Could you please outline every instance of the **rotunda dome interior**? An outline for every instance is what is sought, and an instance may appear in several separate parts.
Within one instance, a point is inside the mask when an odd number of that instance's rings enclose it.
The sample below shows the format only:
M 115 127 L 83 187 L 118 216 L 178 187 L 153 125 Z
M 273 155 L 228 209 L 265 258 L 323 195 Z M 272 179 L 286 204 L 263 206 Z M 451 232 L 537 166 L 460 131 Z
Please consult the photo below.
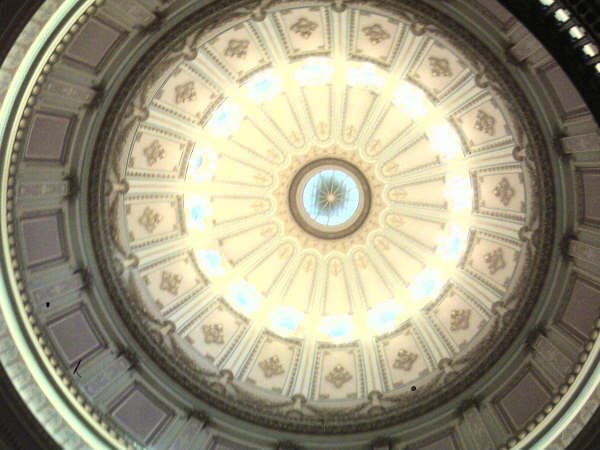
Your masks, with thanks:
M 386 449 L 567 448 L 600 404 L 597 336 L 600 328 L 600 136 L 590 102 L 533 33 L 497 0 L 318 1 L 51 0 L 41 6 L 15 45 L 0 72 L 0 141 L 4 149 L 1 193 L 4 295 L 0 327 L 15 358 L 0 355 L 12 384 L 19 373 L 29 374 L 32 395 L 26 406 L 61 448 L 254 449 Z M 532 7 L 579 43 L 581 62 L 592 71 L 598 49 L 575 11 L 559 0 L 531 0 Z M 43 419 L 55 410 L 56 422 Z

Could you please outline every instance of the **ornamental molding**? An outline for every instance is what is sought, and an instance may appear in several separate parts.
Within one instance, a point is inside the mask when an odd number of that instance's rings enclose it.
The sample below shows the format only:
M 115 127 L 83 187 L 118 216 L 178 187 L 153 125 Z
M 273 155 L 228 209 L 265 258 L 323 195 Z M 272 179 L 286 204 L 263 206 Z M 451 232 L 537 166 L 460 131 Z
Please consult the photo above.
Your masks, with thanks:
M 474 124 L 475 129 L 493 137 L 496 133 L 496 119 L 484 111 L 480 109 L 478 110 L 476 120 Z
M 452 77 L 453 75 L 448 59 L 444 58 L 440 58 L 431 56 L 428 59 L 430 65 L 431 73 L 433 77 Z
M 503 177 L 499 183 L 495 186 L 493 191 L 495 196 L 500 199 L 500 200 L 504 206 L 508 206 L 515 194 L 514 190 L 506 177 Z
M 304 17 L 300 17 L 290 28 L 291 31 L 299 35 L 304 39 L 308 39 L 317 28 L 318 24 Z
M 206 324 L 202 326 L 202 330 L 204 335 L 204 342 L 207 344 L 224 344 L 223 325 L 219 323 L 209 323 L 211 324 Z
M 502 247 L 499 247 L 494 250 L 489 252 L 484 255 L 483 259 L 487 267 L 490 274 L 493 275 L 500 270 L 507 266 L 506 264 Z
M 369 39 L 372 44 L 377 45 L 387 40 L 391 37 L 383 28 L 380 24 L 374 24 L 367 27 L 363 27 L 362 31 Z
M 401 10 L 394 2 L 375 1 L 367 3 L 369 8 L 383 8 L 413 21 L 410 29 L 417 34 L 432 33 L 462 47 L 462 42 L 468 41 L 471 48 L 467 53 L 480 54 L 480 59 L 470 60 L 476 70 L 476 82 L 481 87 L 494 87 L 496 92 L 503 92 L 519 105 L 518 117 L 524 118 L 521 123 L 514 123 L 520 150 L 515 153 L 515 159 L 523 163 L 533 179 L 542 177 L 535 187 L 540 192 L 533 197 L 541 197 L 541 203 L 534 202 L 524 235 L 528 262 L 541 266 L 549 249 L 548 241 L 539 237 L 550 235 L 552 228 L 553 200 L 549 192 L 549 174 L 539 171 L 540 163 L 548 155 L 536 152 L 532 148 L 544 148 L 542 139 L 530 109 L 519 89 L 514 86 L 488 51 L 459 27 L 453 27 L 451 36 L 443 28 L 443 16 L 419 2 L 407 1 Z M 303 418 L 301 422 L 285 419 L 282 409 L 294 404 L 287 401 L 268 401 L 257 398 L 229 379 L 203 370 L 198 372 L 194 362 L 185 357 L 185 351 L 178 347 L 178 340 L 174 333 L 164 335 L 160 330 L 167 329 L 156 323 L 157 331 L 150 333 L 144 328 L 152 328 L 153 319 L 146 317 L 142 309 L 129 310 L 124 301 L 118 308 L 126 321 L 138 323 L 135 334 L 151 357 L 160 362 L 165 368 L 172 367 L 172 362 L 163 355 L 171 352 L 179 355 L 180 364 L 175 372 L 167 370 L 186 388 L 220 408 L 239 417 L 250 417 L 244 410 L 257 411 L 251 416 L 258 422 L 272 427 L 309 432 L 332 432 L 349 429 L 339 424 L 327 424 L 324 430 L 320 416 L 326 412 L 313 403 L 296 411 L 291 417 Z M 420 400 L 415 402 L 415 396 L 391 395 L 383 401 L 380 415 L 369 414 L 370 424 L 350 427 L 354 431 L 378 428 L 431 408 L 435 397 L 438 402 L 467 387 L 493 359 L 493 353 L 506 348 L 512 339 L 520 330 L 518 324 L 525 319 L 535 300 L 543 275 L 541 270 L 515 281 L 504 310 L 500 308 L 489 335 L 478 346 L 459 358 L 446 364 L 444 371 L 416 393 Z M 129 92 L 140 92 L 143 97 L 131 98 L 124 95 L 121 101 L 113 104 L 111 117 L 121 117 L 122 124 L 116 137 L 104 136 L 97 144 L 96 163 L 113 168 L 111 174 L 117 184 L 121 182 L 122 168 L 115 150 L 106 158 L 102 157 L 102 150 L 110 142 L 117 142 L 116 149 L 125 144 L 130 130 L 148 116 L 147 107 L 142 100 L 149 87 L 179 56 L 167 56 L 169 45 L 163 44 L 149 53 L 140 67 L 152 67 L 142 86 L 134 87 L 142 69 L 135 72 L 122 87 Z M 201 40 L 202 31 L 194 31 L 178 54 L 188 58 L 195 54 L 195 47 Z M 357 420 L 368 410 L 368 402 L 350 410 L 334 408 L 325 414 L 329 415 L 344 413 Z M 106 274 L 112 272 L 108 259 L 100 250 L 101 269 Z M 98 187 L 93 187 L 90 199 L 106 204 L 106 199 L 98 195 Z M 223 394 L 232 390 L 242 396 L 235 401 L 224 399 Z M 319 250 L 322 246 L 301 235 L 299 230 L 299 239 Z M 92 226 L 100 230 L 110 225 L 97 219 L 92 219 Z M 517 306 L 510 298 L 526 298 L 517 311 L 511 309 Z M 511 324 L 501 318 L 509 311 L 515 322 Z M 116 298 L 128 291 L 114 286 Z M 284 178 L 292 178 L 293 170 L 279 175 Z M 156 65 L 151 62 L 162 55 L 161 63 Z M 133 106 L 125 110 L 122 106 L 124 101 Z M 293 221 L 287 220 L 286 227 L 293 227 Z M 270 7 L 276 7 L 280 2 L 274 1 Z M 344 154 L 345 149 L 331 149 Z M 187 21 L 188 27 L 192 27 L 193 21 Z M 285 196 L 283 190 L 275 196 Z M 112 128 L 107 122 L 105 129 Z M 535 242 L 530 238 L 536 236 Z
M 233 39 L 229 41 L 229 42 L 224 54 L 227 57 L 241 59 L 245 59 L 248 49 L 250 42 L 247 40 L 241 40 Z
M 285 373 L 285 369 L 281 363 L 279 357 L 275 355 L 263 360 L 258 363 L 259 366 L 263 373 L 266 378 L 271 378 Z
M 326 381 L 334 385 L 336 389 L 339 389 L 348 382 L 352 380 L 352 376 L 341 364 L 337 364 L 330 370 L 325 377 Z
M 415 361 L 417 360 L 418 356 L 417 354 L 410 352 L 402 348 L 398 353 L 393 365 L 394 369 L 400 369 L 406 371 L 410 371 Z

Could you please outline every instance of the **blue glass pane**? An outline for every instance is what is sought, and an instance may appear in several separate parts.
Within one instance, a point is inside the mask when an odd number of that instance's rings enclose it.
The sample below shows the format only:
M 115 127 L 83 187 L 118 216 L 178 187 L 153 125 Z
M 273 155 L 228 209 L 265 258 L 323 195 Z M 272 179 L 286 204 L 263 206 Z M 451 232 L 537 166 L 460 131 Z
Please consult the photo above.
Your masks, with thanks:
M 345 323 L 340 323 L 331 327 L 329 331 L 329 335 L 334 338 L 340 338 L 344 337 L 349 334 L 349 330 Z
M 195 170 L 199 170 L 202 166 L 203 162 L 203 157 L 201 154 L 197 154 L 194 159 L 193 166 L 193 167 Z
M 192 222 L 198 222 L 202 223 L 204 220 L 206 213 L 205 208 L 201 205 L 197 205 L 193 207 L 192 206 L 190 214 Z
M 229 290 L 229 296 L 238 307 L 248 313 L 255 311 L 258 307 L 261 299 L 260 295 L 255 287 L 246 282 L 241 282 L 230 285 Z
M 322 225 L 335 226 L 345 223 L 354 215 L 358 208 L 360 200 L 360 193 L 357 185 L 353 178 L 341 170 L 330 169 L 319 172 L 310 178 L 303 191 L 303 204 L 304 208 L 308 214 L 313 220 Z
M 221 263 L 221 256 L 217 251 L 213 250 L 201 250 L 196 253 L 199 262 L 203 269 L 209 276 L 220 275 L 224 274 L 224 269 Z
M 462 245 L 461 239 L 460 236 L 456 235 L 452 235 L 449 239 L 448 243 L 447 244 L 447 251 L 449 256 L 453 257 L 457 257 L 461 249 Z
M 273 82 L 271 80 L 267 79 L 262 79 L 258 81 L 253 85 L 253 86 L 256 91 L 261 94 L 265 94 L 270 92 L 273 86 Z

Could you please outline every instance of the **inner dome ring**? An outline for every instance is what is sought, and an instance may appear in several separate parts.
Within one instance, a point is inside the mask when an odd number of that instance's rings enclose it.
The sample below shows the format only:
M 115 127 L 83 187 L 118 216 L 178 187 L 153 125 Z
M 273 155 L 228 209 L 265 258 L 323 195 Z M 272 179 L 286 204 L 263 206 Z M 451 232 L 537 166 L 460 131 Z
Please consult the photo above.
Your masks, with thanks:
M 294 219 L 303 230 L 321 239 L 338 239 L 349 235 L 359 229 L 369 215 L 371 203 L 371 191 L 368 181 L 359 169 L 350 162 L 337 158 L 322 158 L 311 162 L 302 167 L 294 177 L 289 188 L 289 208 Z M 358 189 L 359 193 L 358 205 L 349 219 L 338 225 L 331 226 L 318 223 L 305 208 L 303 201 L 303 194 L 308 183 L 316 176 L 327 170 L 332 170 L 342 172 L 350 177 Z

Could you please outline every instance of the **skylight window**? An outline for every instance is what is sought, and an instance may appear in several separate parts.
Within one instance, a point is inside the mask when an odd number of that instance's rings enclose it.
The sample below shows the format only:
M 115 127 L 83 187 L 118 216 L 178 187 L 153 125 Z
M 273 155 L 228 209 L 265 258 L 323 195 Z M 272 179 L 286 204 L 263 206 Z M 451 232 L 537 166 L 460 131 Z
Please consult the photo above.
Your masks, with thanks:
M 274 74 L 272 70 L 267 70 L 267 71 L 260 73 L 254 77 L 248 82 L 247 87 L 248 96 L 257 104 L 261 104 L 272 99 L 277 95 L 281 93 L 281 81 L 279 77 Z
M 287 334 L 295 332 L 298 328 L 300 324 L 304 319 L 304 314 L 295 308 L 283 306 L 278 306 L 272 314 L 271 317 L 271 324 L 274 330 L 278 331 L 281 334 Z
M 211 178 L 216 170 L 218 157 L 214 150 L 206 146 L 203 147 L 195 146 L 191 157 L 187 174 L 193 181 L 204 181 Z
M 296 80 L 303 86 L 320 85 L 328 83 L 333 73 L 333 68 L 330 61 L 325 58 L 310 58 L 296 71 L 295 76 Z
M 352 339 L 354 332 L 354 324 L 352 318 L 346 315 L 338 315 L 334 316 L 329 316 L 323 317 L 322 322 L 320 327 L 320 331 L 328 336 L 335 341 L 348 341 Z
M 221 276 L 226 272 L 222 264 L 221 256 L 219 252 L 215 250 L 207 249 L 195 251 L 195 253 L 198 264 L 205 274 L 211 277 L 216 277 Z
M 204 230 L 206 225 L 206 218 L 212 214 L 212 208 L 208 199 L 203 197 L 193 196 L 187 200 L 188 218 L 187 224 L 190 228 Z
M 582 27 L 578 26 L 574 26 L 569 29 L 569 33 L 572 38 L 576 40 L 578 40 L 584 37 L 585 35 L 585 31 Z
M 455 129 L 448 122 L 442 122 L 432 126 L 427 133 L 430 142 L 433 150 L 437 153 L 439 153 L 448 159 L 454 158 L 462 153 L 462 146 L 460 138 Z
M 208 125 L 208 127 L 216 137 L 227 137 L 237 131 L 243 118 L 242 114 L 238 106 L 229 101 L 225 101 L 214 113 Z
M 561 23 L 567 22 L 570 18 L 570 13 L 569 11 L 562 8 L 559 9 L 554 12 L 554 17 Z
M 472 206 L 472 189 L 468 177 L 456 176 L 447 180 L 447 187 L 444 193 L 450 204 L 450 209 L 456 212 L 470 210 Z
M 374 65 L 369 63 L 365 63 L 355 68 L 349 68 L 347 74 L 348 84 L 352 86 L 358 86 L 362 85 L 375 87 L 381 89 L 384 84 L 384 80 L 383 76 L 379 75 Z
M 303 205 L 310 217 L 318 223 L 323 225 L 336 226 L 345 223 L 354 215 L 358 208 L 360 200 L 360 193 L 357 185 L 353 178 L 341 170 L 335 170 L 324 170 L 319 172 L 310 178 L 303 192 Z
M 592 57 L 596 56 L 599 52 L 597 47 L 593 44 L 592 43 L 588 43 L 582 47 L 582 49 L 585 55 L 591 58 Z
M 409 288 L 409 292 L 414 300 L 421 300 L 433 298 L 438 295 L 443 285 L 443 277 L 439 272 L 432 269 L 426 269 L 416 276 Z
M 243 280 L 229 285 L 228 296 L 235 306 L 245 313 L 250 314 L 256 311 L 260 307 L 262 296 L 258 291 L 255 286 Z
M 402 113 L 407 115 L 413 119 L 421 118 L 429 114 L 429 111 L 425 95 L 422 90 L 407 82 L 405 82 L 394 92 L 393 102 L 401 111 Z
M 404 311 L 404 307 L 395 300 L 391 299 L 377 304 L 374 308 L 369 311 L 368 320 L 369 326 L 378 334 L 384 333 L 392 330 L 396 328 L 400 316 Z
M 449 226 L 450 230 L 447 234 L 441 236 L 438 241 L 439 245 L 436 250 L 437 254 L 444 260 L 456 261 L 460 258 L 464 251 L 468 233 L 465 229 L 455 224 Z

